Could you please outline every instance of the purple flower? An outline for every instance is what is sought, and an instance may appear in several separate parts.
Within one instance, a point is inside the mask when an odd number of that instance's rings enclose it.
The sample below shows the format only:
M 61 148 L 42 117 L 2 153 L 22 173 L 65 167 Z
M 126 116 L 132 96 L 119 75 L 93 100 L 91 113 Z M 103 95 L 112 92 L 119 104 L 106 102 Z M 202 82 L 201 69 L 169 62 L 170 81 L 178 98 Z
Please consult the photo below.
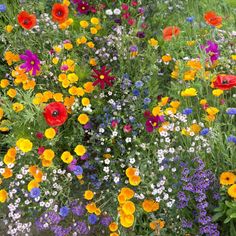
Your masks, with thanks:
M 78 2 L 78 4 L 77 9 L 80 14 L 87 14 L 90 10 L 90 8 L 89 3 L 81 0 L 81 1 Z
M 65 206 L 63 207 L 61 207 L 59 213 L 62 217 L 66 217 L 69 213 L 69 208 Z
M 108 216 L 103 216 L 101 219 L 100 223 L 105 226 L 108 227 L 109 225 L 112 221 L 112 217 Z
M 141 31 L 137 32 L 136 36 L 139 38 L 144 38 L 145 37 L 145 33 Z
M 85 208 L 81 205 L 76 205 L 78 206 L 73 206 L 71 209 L 72 213 L 77 216 L 83 216 L 85 213 Z
M 149 132 L 153 132 L 153 130 L 158 128 L 159 123 L 164 122 L 164 116 L 151 116 L 151 118 L 150 116 L 146 122 L 145 127 L 146 125 L 146 131 Z
M 22 69 L 26 69 L 26 72 L 30 72 L 31 71 L 33 76 L 35 76 L 38 70 L 39 72 L 40 70 L 40 62 L 36 54 L 32 53 L 30 50 L 26 50 L 25 53 L 20 55 L 20 59 L 24 60 L 26 62 L 24 63 L 19 67 Z
M 39 197 L 41 192 L 39 188 L 33 188 L 30 192 L 30 196 L 31 198 L 35 198 Z
M 183 114 L 187 115 L 191 114 L 193 110 L 191 109 L 193 108 L 185 108 L 182 113 Z
M 83 168 L 81 166 L 77 165 L 74 171 L 73 171 L 75 175 L 82 175 L 83 173 Z
M 92 224 L 96 224 L 98 220 L 97 216 L 94 214 L 90 214 L 88 218 L 89 223 Z
M 226 111 L 227 114 L 230 115 L 236 115 L 236 108 L 228 108 Z
M 85 235 L 89 233 L 89 230 L 85 222 L 77 222 L 73 224 L 73 231 L 77 232 L 81 235 Z
M 218 44 L 215 43 L 211 41 L 207 41 L 207 45 L 203 45 L 202 44 L 201 49 L 204 49 L 206 53 L 210 56 L 210 59 L 212 63 L 218 59 L 220 55 L 220 52 L 218 48 Z
M 200 131 L 200 135 L 204 136 L 208 134 L 209 133 L 209 129 L 207 128 L 205 128 Z
M 232 142 L 236 144 L 236 136 L 231 135 L 227 138 L 227 142 Z

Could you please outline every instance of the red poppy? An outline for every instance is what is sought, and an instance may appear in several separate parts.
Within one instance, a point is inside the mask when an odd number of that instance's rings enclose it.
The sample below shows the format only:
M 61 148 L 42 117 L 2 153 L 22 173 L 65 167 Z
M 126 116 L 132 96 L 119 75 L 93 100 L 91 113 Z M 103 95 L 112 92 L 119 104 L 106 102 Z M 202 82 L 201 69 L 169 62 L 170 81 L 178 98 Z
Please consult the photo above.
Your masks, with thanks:
M 110 74 L 111 70 L 106 70 L 106 66 L 103 66 L 100 71 L 95 69 L 93 71 L 96 73 L 91 76 L 97 79 L 93 84 L 95 87 L 98 84 L 100 84 L 101 89 L 104 89 L 105 87 L 105 85 L 112 86 L 112 85 L 111 81 L 116 79 L 114 78 L 116 77 L 109 76 L 109 72 Z
M 60 24 L 66 21 L 68 17 L 69 13 L 69 11 L 68 6 L 64 5 L 65 4 L 55 3 L 52 8 L 52 12 L 51 12 L 53 20 L 54 21 L 58 22 Z
M 207 24 L 211 25 L 212 26 L 218 26 L 222 24 L 222 17 L 217 15 L 214 11 L 208 11 L 210 12 L 206 12 L 204 16 L 204 18 Z
M 64 124 L 67 119 L 68 115 L 67 116 L 67 111 L 65 107 L 62 103 L 58 102 L 53 102 L 49 104 L 45 107 L 43 114 L 46 121 L 48 125 L 53 127 L 58 126 L 60 126 Z
M 236 86 L 236 76 L 234 75 L 218 75 L 213 83 L 213 87 L 216 88 L 223 90 L 228 90 Z
M 30 14 L 26 11 L 23 11 L 19 13 L 17 17 L 19 25 L 23 28 L 27 30 L 29 30 L 33 28 L 36 24 L 36 16 L 34 14 Z
M 173 36 L 178 36 L 180 34 L 180 30 L 179 27 L 173 26 L 170 26 L 166 27 L 163 31 L 163 37 L 165 41 L 169 41 L 171 40 Z

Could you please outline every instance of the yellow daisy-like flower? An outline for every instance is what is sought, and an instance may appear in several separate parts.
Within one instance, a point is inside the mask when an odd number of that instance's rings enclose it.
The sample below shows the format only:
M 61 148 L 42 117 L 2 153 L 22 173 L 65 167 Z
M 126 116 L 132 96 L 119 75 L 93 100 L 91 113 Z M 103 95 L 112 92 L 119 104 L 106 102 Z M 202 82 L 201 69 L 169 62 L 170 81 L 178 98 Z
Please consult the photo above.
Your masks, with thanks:
M 7 200 L 8 194 L 5 189 L 1 189 L 0 192 L 0 202 L 3 203 Z
M 155 48 L 158 46 L 158 41 L 156 39 L 152 38 L 149 40 L 148 41 L 149 45 L 150 45 Z
M 221 172 L 220 179 L 220 184 L 225 185 L 231 185 L 235 183 L 236 177 L 232 172 L 223 172 L 222 174 Z
M 62 161 L 68 164 L 69 164 L 73 161 L 73 157 L 69 151 L 66 151 L 62 153 L 61 157 Z
M 12 107 L 15 112 L 19 112 L 23 110 L 24 109 L 24 105 L 20 103 L 13 103 Z
M 28 152 L 32 150 L 33 145 L 31 141 L 28 139 L 21 138 L 17 140 L 16 145 L 20 150 L 24 152 Z
M 78 118 L 79 123 L 83 125 L 87 124 L 89 122 L 89 118 L 88 115 L 87 115 L 83 113 L 84 114 L 80 114 Z
M 87 151 L 85 147 L 82 145 L 77 145 L 74 150 L 77 155 L 79 156 L 83 156 L 86 152 Z
M 234 184 L 228 188 L 228 192 L 229 196 L 236 199 L 236 184 Z
M 44 132 L 46 138 L 49 139 L 53 139 L 55 137 L 56 133 L 55 129 L 53 128 L 49 128 L 45 130 L 45 134 Z
M 181 96 L 184 97 L 190 97 L 197 96 L 197 90 L 194 88 L 189 88 L 185 89 L 185 90 L 181 92 Z
M 92 200 L 94 196 L 94 193 L 92 191 L 88 190 L 86 190 L 84 194 L 84 198 L 87 200 Z

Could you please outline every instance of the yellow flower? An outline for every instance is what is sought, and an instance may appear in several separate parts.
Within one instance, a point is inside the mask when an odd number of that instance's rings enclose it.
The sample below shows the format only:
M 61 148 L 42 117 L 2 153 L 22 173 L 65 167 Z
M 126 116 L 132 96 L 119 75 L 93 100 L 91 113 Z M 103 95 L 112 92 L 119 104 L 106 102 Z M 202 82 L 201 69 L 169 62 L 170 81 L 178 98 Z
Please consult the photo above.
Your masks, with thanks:
M 125 200 L 129 200 L 129 199 L 133 198 L 134 194 L 134 191 L 132 189 L 125 187 L 124 186 L 121 190 L 121 194 L 125 197 Z
M 14 98 L 16 96 L 17 92 L 16 90 L 11 88 L 11 90 L 10 88 L 7 92 L 7 95 L 12 98 Z
M 12 32 L 13 28 L 13 26 L 12 25 L 8 25 L 4 27 L 6 28 L 5 29 L 7 33 L 8 33 Z
M 187 46 L 194 46 L 195 45 L 195 41 L 188 41 L 186 42 Z
M 70 1 L 68 0 L 63 0 L 63 5 L 69 6 L 70 5 Z
M 10 178 L 10 176 L 11 178 L 13 174 L 11 169 L 9 168 L 5 168 L 3 174 L 2 172 L 2 176 L 6 179 Z
M 64 47 L 66 50 L 71 50 L 73 47 L 74 46 L 70 43 L 66 43 L 65 42 Z
M 145 211 L 149 213 L 152 212 L 157 211 L 159 208 L 159 203 L 154 201 L 155 200 L 151 200 L 145 199 L 143 203 L 142 202 L 142 207 L 144 210 Z
M 24 105 L 20 103 L 13 103 L 12 107 L 15 112 L 19 112 L 23 110 L 24 109 Z
M 118 236 L 120 235 L 116 232 L 113 232 L 112 234 L 111 232 L 109 236 Z
M 53 128 L 49 128 L 45 130 L 45 134 L 44 132 L 46 138 L 49 139 L 53 139 L 55 137 L 56 133 L 55 129 Z
M 202 67 L 200 60 L 196 59 L 192 59 L 194 60 L 190 60 L 187 62 L 187 66 L 188 66 L 195 70 L 199 70 L 203 68 Z
M 6 88 L 9 84 L 9 80 L 5 79 L 2 79 L 0 82 L 0 87 L 2 88 Z
M 232 172 L 223 172 L 222 174 L 221 172 L 220 179 L 220 184 L 225 185 L 231 185 L 235 183 L 236 177 Z
M 97 63 L 95 59 L 94 58 L 90 58 L 89 63 L 90 65 L 95 66 L 97 65 Z
M 1 120 L 4 114 L 4 112 L 2 108 L 0 106 L 0 120 Z
M 69 151 L 66 151 L 62 153 L 61 157 L 62 161 L 68 164 L 69 164 L 73 161 L 73 157 Z
M 89 24 L 87 21 L 83 20 L 81 21 L 80 22 L 80 26 L 83 28 L 87 28 Z
M 193 124 L 190 126 L 190 130 L 196 134 L 198 134 L 200 132 L 201 128 L 201 126 L 197 124 Z
M 219 111 L 217 108 L 213 107 L 208 107 L 206 110 L 207 113 L 212 116 L 216 115 Z
M 165 225 L 165 221 L 158 219 L 159 220 L 152 221 L 149 225 L 152 230 L 162 229 Z
M 141 180 L 140 176 L 131 176 L 129 179 L 129 183 L 133 186 L 138 186 L 140 184 Z
M 219 89 L 214 89 L 212 92 L 213 95 L 218 97 L 219 96 L 223 94 L 223 90 Z
M 120 221 L 121 225 L 125 227 L 126 228 L 128 228 L 132 226 L 134 222 L 134 215 L 123 215 L 120 217 Z
M 77 155 L 79 156 L 83 156 L 86 152 L 87 151 L 85 147 L 82 145 L 77 145 L 74 150 Z
M 92 17 L 90 20 L 92 24 L 97 25 L 100 23 L 99 19 L 95 17 Z
M 54 65 L 58 64 L 59 60 L 59 58 L 58 57 L 54 57 L 52 60 L 52 62 Z
M 176 100 L 174 102 L 173 100 L 170 104 L 172 107 L 178 109 L 180 105 L 180 102 Z
M 112 232 L 114 232 L 118 230 L 118 224 L 115 222 L 111 222 L 109 225 L 109 230 Z
M 0 192 L 0 202 L 3 203 L 7 200 L 8 194 L 5 189 L 1 189 Z
M 81 101 L 83 106 L 85 106 L 85 107 L 89 105 L 90 103 L 90 102 L 89 98 L 84 97 L 83 99 L 82 97 L 82 101 Z
M 35 180 L 31 180 L 28 185 L 27 187 L 29 192 L 34 188 L 38 188 L 39 187 L 39 183 Z
M 228 188 L 228 192 L 229 196 L 236 199 L 236 184 L 234 184 Z
M 89 122 L 89 118 L 88 115 L 87 115 L 83 113 L 84 114 L 81 114 L 79 115 L 78 120 L 80 123 L 80 124 L 84 125 L 88 123 Z
M 94 89 L 93 82 L 87 82 L 83 85 L 84 89 L 84 92 L 89 93 L 93 92 Z
M 45 149 L 42 155 L 42 158 L 46 160 L 47 161 L 52 161 L 55 156 L 55 154 L 53 150 L 49 149 Z
M 58 54 L 60 53 L 62 49 L 61 46 L 57 46 L 59 45 L 53 47 L 54 51 Z
M 69 73 L 67 77 L 70 82 L 70 83 L 74 83 L 78 81 L 79 79 L 79 77 L 74 73 L 70 73 L 70 75 Z
M 54 94 L 53 95 L 53 99 L 57 102 L 63 102 L 63 94 L 61 93 L 56 93 Z
M 207 100 L 205 99 L 201 99 L 199 103 L 201 104 L 199 105 L 206 105 L 207 104 Z
M 236 55 L 231 55 L 232 60 L 236 60 Z
M 152 38 L 149 40 L 148 41 L 148 42 L 151 46 L 156 48 L 158 45 L 158 41 L 156 39 Z
M 75 86 L 71 86 L 73 87 L 70 87 L 68 91 L 70 95 L 78 95 L 78 88 Z
M 95 27 L 91 27 L 90 30 L 91 34 L 95 35 L 95 33 L 96 35 L 98 31 Z
M 162 57 L 162 61 L 166 63 L 170 62 L 172 59 L 172 57 L 168 54 L 163 56 Z
M 185 89 L 185 90 L 181 92 L 181 96 L 186 97 L 198 96 L 197 95 L 197 90 L 194 88 L 189 88 Z
M 28 152 L 32 150 L 33 145 L 31 141 L 28 139 L 21 138 L 17 140 L 16 145 L 20 150 L 24 152 Z
M 184 74 L 184 78 L 183 76 L 184 81 L 193 81 L 195 79 L 196 71 L 194 70 L 188 70 L 190 71 L 186 71 Z
M 122 210 L 126 215 L 130 215 L 134 213 L 135 211 L 135 206 L 133 202 L 131 201 L 126 201 L 122 206 Z
M 163 114 L 161 110 L 161 107 L 159 106 L 157 106 L 153 108 L 152 111 L 153 116 L 157 116 L 158 115 L 159 116 Z
M 87 45 L 89 48 L 94 48 L 94 46 L 95 46 L 93 42 L 88 42 Z
M 84 194 L 84 198 L 87 200 L 92 200 L 94 196 L 94 193 L 92 191 L 88 190 L 86 190 Z

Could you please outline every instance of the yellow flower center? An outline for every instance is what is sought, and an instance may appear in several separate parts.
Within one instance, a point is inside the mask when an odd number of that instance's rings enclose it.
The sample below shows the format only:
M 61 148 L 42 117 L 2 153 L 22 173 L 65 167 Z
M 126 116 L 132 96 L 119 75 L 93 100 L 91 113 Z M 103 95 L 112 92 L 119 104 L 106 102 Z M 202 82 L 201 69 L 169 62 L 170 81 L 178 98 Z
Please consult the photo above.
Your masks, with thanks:
M 156 127 L 157 125 L 156 121 L 155 123 L 154 121 L 153 126 Z
M 31 61 L 31 65 L 34 65 L 36 63 L 33 61 Z
M 85 7 L 83 5 L 82 10 L 85 10 Z
M 102 80 L 106 77 L 104 75 L 100 75 L 99 79 L 100 78 Z

